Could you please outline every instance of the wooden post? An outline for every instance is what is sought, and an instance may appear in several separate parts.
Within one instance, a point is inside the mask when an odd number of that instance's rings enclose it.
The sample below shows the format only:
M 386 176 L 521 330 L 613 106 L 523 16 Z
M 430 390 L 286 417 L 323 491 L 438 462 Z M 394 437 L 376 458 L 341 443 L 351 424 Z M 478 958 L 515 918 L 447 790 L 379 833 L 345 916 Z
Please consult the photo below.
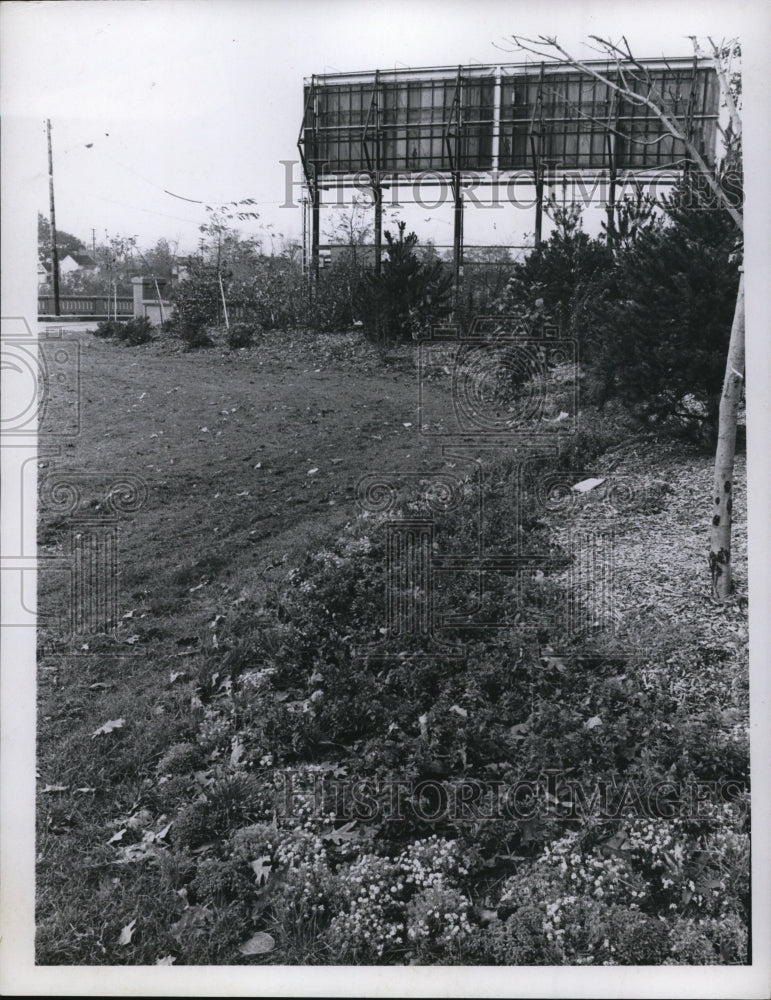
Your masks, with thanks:
M 227 307 L 221 273 L 218 272 L 218 278 L 224 315 L 226 331 L 230 329 Z

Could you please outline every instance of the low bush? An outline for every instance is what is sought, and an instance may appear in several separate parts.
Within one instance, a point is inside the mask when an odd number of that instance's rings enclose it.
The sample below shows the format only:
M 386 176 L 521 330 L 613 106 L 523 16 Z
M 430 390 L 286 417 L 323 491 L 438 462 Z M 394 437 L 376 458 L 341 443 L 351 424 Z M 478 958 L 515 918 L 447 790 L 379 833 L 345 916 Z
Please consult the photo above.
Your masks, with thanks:
M 186 321 L 177 327 L 180 338 L 185 345 L 185 349 L 189 351 L 213 346 L 214 342 L 208 327 L 201 325 L 197 325 L 192 321 Z
M 142 316 L 119 325 L 115 335 L 116 339 L 130 346 L 137 346 L 148 342 L 152 340 L 152 332 L 153 328 L 151 322 L 148 317 Z
M 118 336 L 122 323 L 116 320 L 101 320 L 94 331 L 94 336 L 104 339 L 112 338 Z
M 133 319 L 124 321 L 120 320 L 112 320 L 100 321 L 94 333 L 97 337 L 105 339 L 111 338 L 130 346 L 136 346 L 152 341 L 152 325 L 148 317 L 138 317 Z
M 227 335 L 227 343 L 232 350 L 248 347 L 252 345 L 256 336 L 261 332 L 261 328 L 258 324 L 249 322 L 238 322 L 231 325 Z

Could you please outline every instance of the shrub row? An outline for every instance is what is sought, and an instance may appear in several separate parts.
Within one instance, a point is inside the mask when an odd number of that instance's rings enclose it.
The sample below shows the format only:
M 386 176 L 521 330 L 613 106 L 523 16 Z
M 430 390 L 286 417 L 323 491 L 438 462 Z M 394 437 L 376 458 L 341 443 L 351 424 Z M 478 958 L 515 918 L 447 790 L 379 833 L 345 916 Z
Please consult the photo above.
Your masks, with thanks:
M 131 346 L 136 346 L 147 343 L 152 340 L 152 325 L 148 317 L 139 317 L 128 321 L 114 320 L 100 321 L 94 333 L 96 337 L 113 339 Z

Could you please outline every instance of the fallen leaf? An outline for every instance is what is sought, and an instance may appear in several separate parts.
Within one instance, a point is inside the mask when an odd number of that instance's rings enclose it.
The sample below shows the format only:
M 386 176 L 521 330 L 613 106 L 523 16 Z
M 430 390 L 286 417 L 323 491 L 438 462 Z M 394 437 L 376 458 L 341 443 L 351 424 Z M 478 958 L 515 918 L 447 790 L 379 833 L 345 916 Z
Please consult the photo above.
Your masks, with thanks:
M 483 925 L 487 924 L 496 919 L 498 915 L 496 910 L 481 907 L 474 911 L 478 919 Z
M 124 620 L 133 618 L 134 614 L 134 610 L 129 610 L 131 611 L 126 612 L 122 617 Z
M 245 955 L 256 955 L 269 953 L 275 947 L 275 942 L 272 936 L 264 932 L 258 932 L 239 947 L 239 951 Z
M 317 467 L 315 467 L 308 470 L 307 475 L 311 476 L 317 474 L 319 470 Z
M 107 843 L 109 844 L 117 842 L 121 840 L 127 831 L 125 827 L 117 832 L 109 839 Z
M 212 913 L 204 907 L 194 905 L 186 908 L 179 921 L 175 922 L 170 929 L 172 936 L 179 940 L 189 931 L 200 936 L 204 931 L 204 927 L 212 918 Z
M 573 486 L 571 489 L 577 492 L 587 492 L 591 490 L 605 482 L 605 478 L 590 478 L 581 481 Z
M 126 824 L 130 829 L 135 829 L 146 826 L 152 819 L 152 815 L 148 809 L 142 809 L 128 818 Z
M 467 710 L 456 704 L 455 704 L 450 707 L 449 711 L 454 713 L 460 716 L 465 719 L 469 716 Z
M 554 655 L 554 649 L 550 646 L 546 646 L 542 648 L 540 660 L 543 666 L 552 668 L 563 674 L 565 673 L 565 665 L 564 658 L 558 655 Z
M 155 964 L 157 966 L 169 966 L 173 965 L 175 961 L 175 957 L 169 955 L 164 957 L 157 960 Z
M 132 645 L 137 643 L 140 639 L 139 635 L 134 635 L 126 638 L 126 644 Z
M 236 739 L 234 743 L 230 757 L 230 767 L 236 767 L 242 758 L 244 751 L 244 745 L 240 740 Z
M 262 885 L 267 881 L 270 876 L 272 869 L 270 861 L 270 856 L 266 855 L 249 863 L 256 877 L 258 885 Z
M 157 858 L 158 854 L 158 850 L 148 839 L 143 841 L 128 845 L 122 849 L 119 856 L 115 861 L 119 864 L 127 864 L 148 861 Z
M 119 945 L 124 946 L 130 944 L 137 921 L 136 918 L 123 927 L 118 942 Z
M 602 720 L 600 716 L 594 716 L 586 721 L 585 725 L 587 729 L 592 729 L 598 726 L 602 726 Z
M 299 700 L 287 701 L 285 706 L 288 711 L 294 713 L 298 712 L 305 713 L 309 712 L 310 703 L 310 699 L 301 699 Z
M 622 830 L 609 839 L 608 841 L 604 842 L 602 846 L 610 850 L 621 851 L 627 842 L 628 838 L 626 831 Z
M 331 830 L 321 835 L 322 839 L 326 840 L 330 840 L 334 843 L 339 844 L 346 840 L 351 840 L 358 839 L 359 835 L 358 831 L 353 830 L 357 820 L 353 820 L 339 828 Z
M 99 735 L 108 734 L 116 729 L 122 728 L 125 724 L 125 719 L 121 718 L 119 719 L 109 720 L 92 733 L 92 739 Z

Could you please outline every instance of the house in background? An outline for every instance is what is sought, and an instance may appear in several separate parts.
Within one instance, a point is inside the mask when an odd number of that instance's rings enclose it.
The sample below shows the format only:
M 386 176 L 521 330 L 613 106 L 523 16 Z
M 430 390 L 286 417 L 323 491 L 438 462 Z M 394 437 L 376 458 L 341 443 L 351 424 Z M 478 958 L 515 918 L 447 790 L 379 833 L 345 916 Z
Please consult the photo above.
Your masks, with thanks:
M 89 254 L 80 252 L 69 252 L 59 259 L 59 270 L 61 275 L 69 274 L 75 272 L 92 273 L 97 271 L 97 264 Z
M 52 279 L 52 266 L 48 263 L 40 261 L 38 263 L 38 287 L 41 288 L 49 285 Z

